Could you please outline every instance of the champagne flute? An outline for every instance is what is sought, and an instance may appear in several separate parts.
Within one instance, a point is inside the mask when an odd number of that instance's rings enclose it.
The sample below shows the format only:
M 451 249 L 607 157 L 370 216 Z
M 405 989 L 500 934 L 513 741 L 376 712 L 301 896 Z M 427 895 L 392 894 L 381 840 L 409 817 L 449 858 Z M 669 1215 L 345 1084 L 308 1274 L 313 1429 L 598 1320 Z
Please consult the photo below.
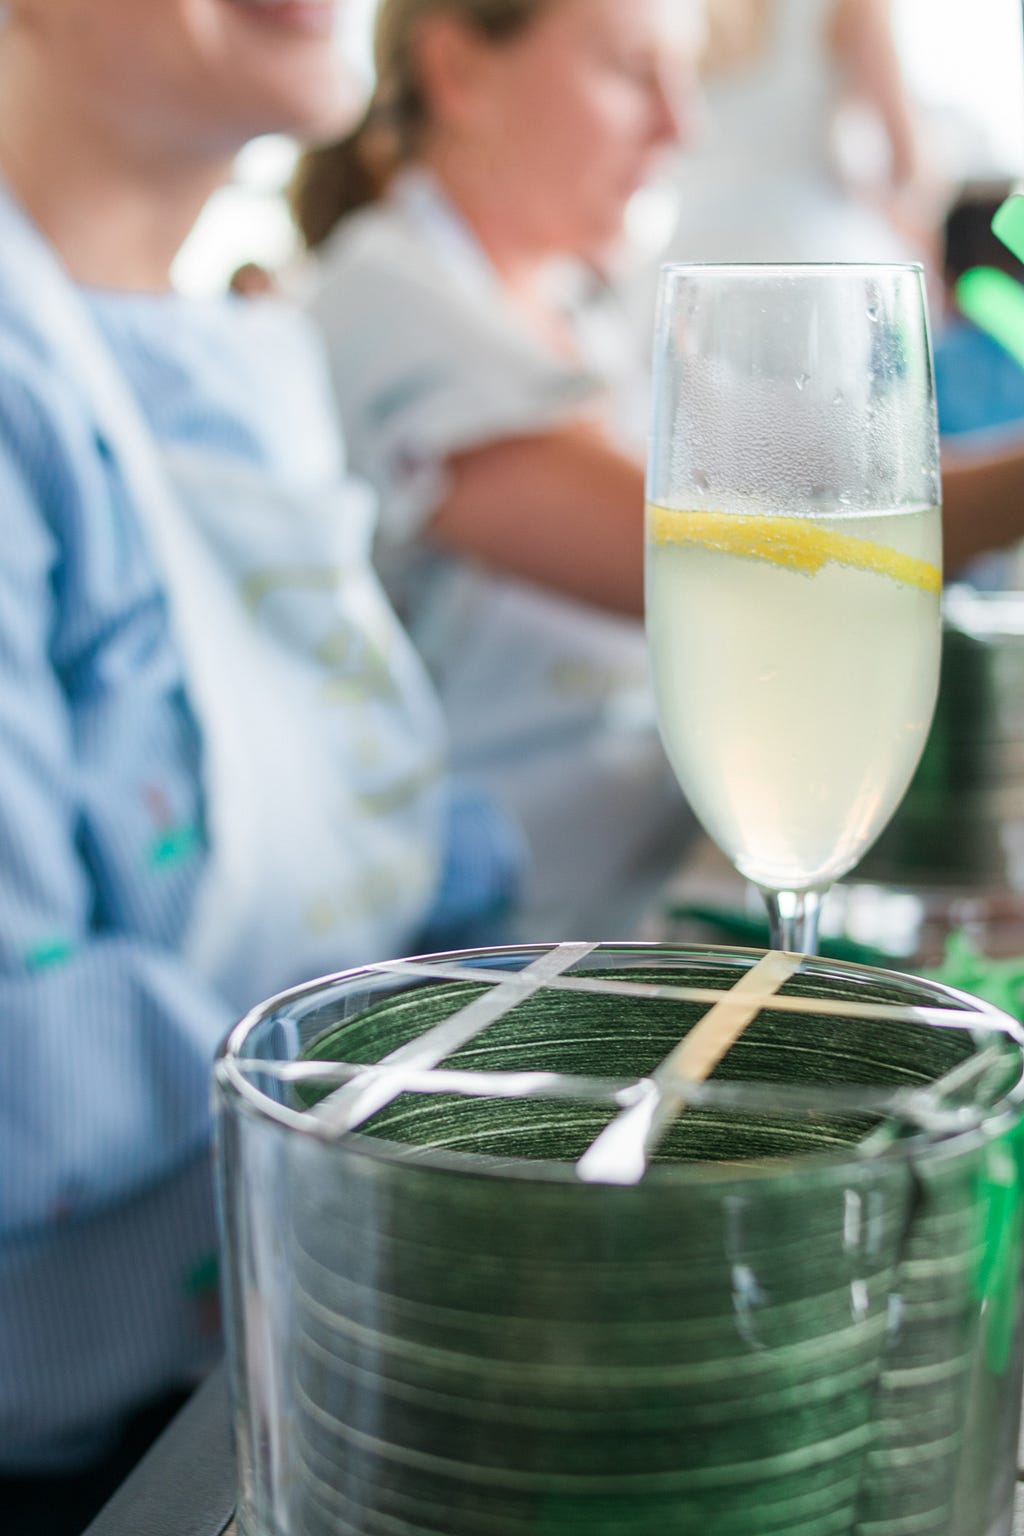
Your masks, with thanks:
M 766 898 L 774 948 L 814 953 L 819 907 L 830 885 L 850 870 L 878 836 L 903 796 L 923 749 L 933 712 L 939 675 L 941 572 L 940 479 L 933 377 L 922 271 L 915 265 L 671 265 L 662 269 L 655 343 L 653 421 L 647 476 L 646 549 L 647 628 L 662 741 L 681 786 L 705 831 Z

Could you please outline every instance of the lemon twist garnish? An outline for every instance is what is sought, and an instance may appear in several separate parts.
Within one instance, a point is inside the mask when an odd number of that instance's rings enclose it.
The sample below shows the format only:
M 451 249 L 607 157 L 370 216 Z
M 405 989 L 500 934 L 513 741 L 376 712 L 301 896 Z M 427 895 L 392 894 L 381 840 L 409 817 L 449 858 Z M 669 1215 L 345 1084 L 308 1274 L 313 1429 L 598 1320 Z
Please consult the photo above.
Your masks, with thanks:
M 648 538 L 658 544 L 697 545 L 721 553 L 765 560 L 813 575 L 830 562 L 887 576 L 902 584 L 936 595 L 942 591 L 942 575 L 938 565 L 900 552 L 876 542 L 826 529 L 807 518 L 670 509 L 650 503 L 647 510 Z

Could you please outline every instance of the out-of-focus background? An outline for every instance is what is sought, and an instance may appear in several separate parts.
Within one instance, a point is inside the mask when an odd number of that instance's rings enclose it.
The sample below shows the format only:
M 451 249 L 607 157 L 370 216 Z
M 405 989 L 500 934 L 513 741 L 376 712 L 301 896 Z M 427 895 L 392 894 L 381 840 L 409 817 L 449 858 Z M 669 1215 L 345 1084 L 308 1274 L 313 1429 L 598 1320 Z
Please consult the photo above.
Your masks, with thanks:
M 980 0 L 971 8 L 955 0 L 895 0 L 893 11 L 905 75 L 912 92 L 941 139 L 958 161 L 961 174 L 982 179 L 1019 174 L 1024 160 L 1024 77 L 1020 68 L 1021 16 L 1018 0 Z
M 893 15 L 904 74 L 933 172 L 953 194 L 964 186 L 1024 178 L 1024 73 L 1021 68 L 1021 0 L 1016 0 L 893 0 Z M 295 149 L 288 141 L 271 137 L 251 144 L 238 160 L 234 184 L 218 195 L 180 256 L 176 276 L 181 289 L 198 294 L 220 291 L 238 264 L 252 260 L 275 269 L 284 266 L 295 251 L 295 235 L 280 192 L 294 165 Z M 338 41 L 360 78 L 371 81 L 370 33 L 377 0 L 351 0 Z M 871 179 L 880 149 L 876 127 L 862 115 L 851 114 L 839 124 L 844 161 L 853 175 Z M 629 223 L 630 233 L 649 251 L 655 250 L 662 231 L 671 226 L 661 201 L 640 195 Z
M 952 187 L 1024 178 L 1024 81 L 1020 0 L 977 0 L 969 7 L 961 0 L 894 0 L 894 18 L 903 69 L 933 169 Z M 249 146 L 236 164 L 235 182 L 215 199 L 178 260 L 177 280 L 186 292 L 207 293 L 220 291 L 235 268 L 246 260 L 281 268 L 294 253 L 296 236 L 280 194 L 295 161 L 295 146 L 280 138 L 264 138 Z M 359 76 L 369 84 L 373 77 L 370 37 L 377 0 L 351 0 L 338 40 Z M 841 124 L 845 160 L 855 174 L 872 175 L 879 141 L 870 122 L 855 116 Z M 641 244 L 657 244 L 664 214 L 655 201 L 640 197 L 629 225 Z
M 950 156 L 946 171 L 962 179 L 983 181 L 1024 174 L 1024 75 L 1021 70 L 1021 8 L 1017 0 L 978 0 L 974 6 L 964 6 L 960 0 L 894 0 L 893 13 L 906 81 L 924 119 L 935 131 L 934 151 Z

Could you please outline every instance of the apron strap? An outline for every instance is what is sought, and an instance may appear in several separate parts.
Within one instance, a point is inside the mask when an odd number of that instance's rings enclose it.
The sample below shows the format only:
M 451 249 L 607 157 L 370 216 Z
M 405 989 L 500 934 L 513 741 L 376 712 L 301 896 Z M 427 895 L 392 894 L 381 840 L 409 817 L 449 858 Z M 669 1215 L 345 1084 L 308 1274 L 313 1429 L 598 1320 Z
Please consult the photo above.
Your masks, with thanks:
M 31 301 L 33 325 L 41 332 L 64 373 L 69 371 L 85 397 L 105 442 L 114 457 L 132 499 L 148 521 L 163 520 L 174 513 L 175 498 L 162 468 L 154 437 L 110 349 L 55 252 L 0 183 L 0 281 L 23 301 Z

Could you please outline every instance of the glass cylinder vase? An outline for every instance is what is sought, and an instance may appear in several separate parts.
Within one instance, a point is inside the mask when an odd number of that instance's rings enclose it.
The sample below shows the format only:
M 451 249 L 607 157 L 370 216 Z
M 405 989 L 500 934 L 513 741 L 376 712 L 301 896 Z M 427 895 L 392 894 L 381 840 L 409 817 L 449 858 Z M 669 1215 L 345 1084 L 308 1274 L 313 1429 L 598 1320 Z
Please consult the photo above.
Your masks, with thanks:
M 243 1536 L 855 1536 L 1005 1536 L 1010 1530 L 1021 1379 L 1021 1204 L 1024 1037 L 1016 1023 L 982 1002 L 918 978 L 790 955 L 773 971 L 761 952 L 648 945 L 555 945 L 394 961 L 320 981 L 275 998 L 237 1025 L 215 1065 L 220 1204 Z

